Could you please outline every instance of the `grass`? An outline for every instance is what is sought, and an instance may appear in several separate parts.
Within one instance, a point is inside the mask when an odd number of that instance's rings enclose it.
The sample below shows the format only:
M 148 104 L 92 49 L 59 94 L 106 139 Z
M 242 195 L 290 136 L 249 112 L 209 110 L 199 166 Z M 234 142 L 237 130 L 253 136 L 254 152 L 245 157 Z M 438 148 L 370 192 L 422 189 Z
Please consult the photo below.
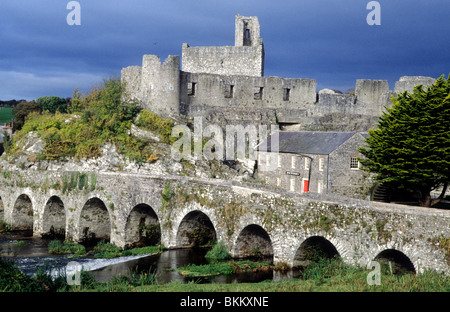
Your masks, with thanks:
M 174 282 L 163 284 L 159 283 L 156 274 L 149 272 L 138 273 L 133 272 L 127 276 L 120 275 L 107 282 L 96 281 L 91 272 L 81 272 L 81 285 L 67 285 L 66 278 L 62 277 L 53 279 L 41 271 L 34 277 L 27 276 L 10 263 L 0 260 L 0 291 L 19 292 L 23 291 L 30 292 L 154 292 L 234 292 L 238 293 L 249 292 L 379 292 L 450 292 L 450 277 L 433 271 L 426 271 L 422 274 L 415 275 L 411 274 L 395 275 L 382 271 L 381 280 L 381 285 L 368 286 L 367 279 L 368 270 L 355 266 L 349 265 L 337 260 L 322 260 L 304 269 L 300 278 L 278 281 L 266 281 L 258 283 L 223 284 L 203 284 Z M 240 265 L 233 268 L 255 269 L 261 267 L 262 263 L 252 263 L 243 260 Z M 225 263 L 216 263 L 210 267 L 216 269 L 220 265 L 228 266 L 230 270 L 229 262 Z
M 51 254 L 72 254 L 75 256 L 82 256 L 86 255 L 86 250 L 84 246 L 80 244 L 72 243 L 74 242 L 66 241 L 62 242 L 58 240 L 52 240 L 48 245 L 48 252 Z
M 48 252 L 51 254 L 57 254 L 64 255 L 71 254 L 75 257 L 81 257 L 86 256 L 89 254 L 93 254 L 95 258 L 103 259 L 107 259 L 126 256 L 130 256 L 151 254 L 159 253 L 166 248 L 163 246 L 149 246 L 138 248 L 124 250 L 109 242 L 101 241 L 94 247 L 92 251 L 88 253 L 83 245 L 74 243 L 69 241 L 52 240 L 48 245 Z
M 124 250 L 114 245 L 115 244 L 108 243 L 104 241 L 100 241 L 94 249 L 96 259 L 97 258 L 112 258 L 126 256 L 130 256 L 159 253 L 166 248 L 162 246 L 149 246 Z
M 415 275 L 411 274 L 397 275 L 382 272 L 381 285 L 367 285 L 367 275 L 370 270 L 345 264 L 340 261 L 330 260 L 323 260 L 305 269 L 300 278 L 278 281 L 266 281 L 258 283 L 220 284 L 204 284 L 175 282 L 160 284 L 157 280 L 157 276 L 151 273 L 135 274 L 128 276 L 119 276 L 106 283 L 93 282 L 86 286 L 74 286 L 66 291 L 93 292 L 196 292 L 234 292 L 238 293 L 247 292 L 365 292 L 450 292 L 450 277 L 431 271 L 426 271 L 422 274 Z M 219 268 L 216 264 L 210 268 Z
M 193 264 L 178 268 L 178 272 L 184 276 L 189 277 L 203 277 L 219 275 L 229 275 L 237 273 L 246 272 L 257 272 L 264 271 L 272 269 L 272 266 L 267 262 L 241 261 L 228 261 L 226 262 L 214 262 L 209 264 L 201 265 L 193 265 Z
M 133 291 L 156 292 L 450 292 L 450 277 L 433 271 L 426 271 L 422 274 L 415 275 L 413 274 L 395 275 L 384 272 L 381 276 L 381 285 L 368 285 L 367 280 L 367 276 L 370 271 L 360 267 L 348 265 L 340 261 L 332 260 L 323 260 L 305 269 L 300 278 L 280 281 L 267 281 L 259 283 L 225 284 L 202 284 L 173 282 L 168 284 L 150 285 L 132 288 Z

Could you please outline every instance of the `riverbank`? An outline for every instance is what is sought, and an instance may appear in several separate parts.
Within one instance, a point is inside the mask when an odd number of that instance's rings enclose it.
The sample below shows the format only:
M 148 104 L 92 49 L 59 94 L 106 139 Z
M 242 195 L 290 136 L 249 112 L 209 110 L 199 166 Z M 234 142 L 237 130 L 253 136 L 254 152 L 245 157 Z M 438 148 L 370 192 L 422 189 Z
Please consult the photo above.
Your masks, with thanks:
M 3 291 L 19 292 L 23 291 L 30 292 L 169 292 L 179 293 L 190 292 L 251 292 L 255 293 L 264 292 L 450 292 L 450 277 L 431 271 L 427 271 L 421 274 L 412 274 L 394 275 L 385 270 L 381 274 L 380 285 L 368 285 L 367 278 L 369 271 L 359 267 L 348 265 L 338 261 L 328 260 L 316 263 L 308 267 L 301 273 L 299 278 L 277 281 L 266 281 L 258 283 L 199 284 L 194 281 L 186 283 L 181 282 L 159 283 L 157 274 L 147 273 L 120 275 L 106 282 L 98 282 L 90 272 L 82 272 L 81 279 L 81 285 L 68 285 L 66 279 L 62 277 L 53 280 L 43 273 L 33 277 L 27 276 L 12 266 L 8 266 L 4 261 L 0 263 L 0 283 Z
M 54 279 L 50 278 L 43 270 L 34 276 L 28 276 L 6 261 L 0 261 L 0 291 L 19 292 L 132 292 L 243 292 L 450 292 L 450 277 L 429 270 L 421 274 L 406 273 L 401 275 L 393 274 L 388 265 L 383 265 L 381 269 L 380 285 L 369 285 L 367 281 L 370 270 L 347 264 L 339 259 L 315 259 L 319 261 L 299 270 L 283 272 L 283 267 L 274 266 L 267 262 L 234 261 L 217 246 L 205 254 L 206 250 L 201 253 L 190 250 L 167 251 L 160 254 L 165 259 L 154 257 L 154 261 L 143 270 L 122 271 L 119 275 L 113 268 L 112 278 L 100 281 L 94 274 L 99 272 L 82 272 L 80 285 L 68 285 L 65 276 Z M 150 252 L 158 252 L 161 247 L 156 246 L 124 251 L 110 244 L 101 243 L 93 249 L 100 256 L 109 258 L 113 256 L 122 257 L 117 259 L 123 262 L 123 256 L 130 256 Z M 252 276 L 257 275 L 265 277 L 255 282 L 247 277 L 244 282 L 240 281 L 217 282 L 217 276 L 225 278 L 239 272 L 246 272 Z M 52 242 L 49 247 L 55 248 L 61 253 L 65 253 L 65 247 L 72 247 L 73 244 Z M 275 279 L 276 273 L 288 273 L 287 278 Z M 181 251 L 181 262 L 175 261 L 176 257 Z M 42 246 L 38 245 L 33 247 L 41 252 Z M 24 249 L 32 243 L 21 244 Z M 190 258 L 193 254 L 200 259 Z M 158 271 L 155 265 L 160 262 Z M 263 270 L 268 274 L 260 275 Z
M 119 277 L 107 283 L 92 284 L 85 286 L 73 286 L 69 291 L 76 292 L 192 292 L 317 292 L 450 292 L 450 277 L 431 271 L 427 271 L 422 274 L 411 274 L 395 275 L 388 272 L 382 273 L 380 285 L 368 285 L 367 276 L 370 271 L 358 267 L 330 261 L 320 262 L 309 267 L 301 274 L 300 278 L 277 281 L 266 281 L 258 283 L 223 284 L 205 284 L 173 282 L 165 284 L 158 283 L 157 276 L 143 275 L 141 277 L 135 276 L 130 279 Z

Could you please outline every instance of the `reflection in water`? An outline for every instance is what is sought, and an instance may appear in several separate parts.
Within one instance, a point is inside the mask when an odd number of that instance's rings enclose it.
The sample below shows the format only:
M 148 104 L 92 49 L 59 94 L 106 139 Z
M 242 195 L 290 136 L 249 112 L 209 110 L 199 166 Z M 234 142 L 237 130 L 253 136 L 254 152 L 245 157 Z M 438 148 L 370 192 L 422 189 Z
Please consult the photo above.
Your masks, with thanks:
M 98 281 L 106 281 L 115 276 L 121 274 L 125 275 L 133 272 L 138 273 L 156 273 L 157 278 L 159 283 L 167 283 L 173 281 L 185 282 L 194 281 L 197 283 L 254 283 L 269 280 L 277 280 L 290 279 L 296 276 L 293 272 L 279 272 L 275 271 L 261 272 L 252 272 L 240 273 L 226 276 L 222 275 L 202 278 L 197 277 L 193 278 L 185 277 L 177 272 L 177 268 L 185 266 L 189 264 L 194 264 L 199 265 L 208 263 L 204 257 L 207 251 L 204 249 L 176 249 L 174 250 L 168 250 L 160 254 L 109 266 L 92 272 Z
M 48 271 L 63 273 L 66 265 L 72 261 L 78 261 L 86 270 L 90 270 L 98 281 L 107 281 L 118 275 L 128 275 L 132 273 L 156 273 L 158 283 L 167 283 L 173 281 L 185 282 L 194 281 L 198 283 L 235 283 L 258 282 L 266 280 L 274 280 L 289 279 L 295 277 L 293 272 L 278 272 L 274 271 L 249 273 L 240 273 L 228 276 L 216 276 L 205 278 L 187 278 L 177 272 L 177 268 L 191 264 L 199 265 L 208 263 L 204 257 L 208 249 L 183 249 L 167 250 L 160 254 L 154 255 L 108 259 L 95 259 L 91 257 L 79 258 L 71 258 L 67 256 L 56 256 L 48 254 L 48 246 L 49 240 L 38 238 L 27 237 L 24 233 L 15 233 L 0 236 L 0 255 L 16 263 L 19 268 L 27 274 L 34 274 L 38 268 L 43 268 Z

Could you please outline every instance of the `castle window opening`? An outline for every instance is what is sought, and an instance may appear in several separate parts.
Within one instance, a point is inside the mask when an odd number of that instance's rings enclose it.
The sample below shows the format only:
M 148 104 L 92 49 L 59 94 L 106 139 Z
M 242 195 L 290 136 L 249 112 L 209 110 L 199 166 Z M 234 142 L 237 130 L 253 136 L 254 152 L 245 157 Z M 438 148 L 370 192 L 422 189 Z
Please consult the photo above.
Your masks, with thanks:
M 285 101 L 289 101 L 290 99 L 290 89 L 288 88 L 284 88 L 283 91 L 283 100 Z
M 250 29 L 248 27 L 248 22 L 244 22 L 244 31 L 243 46 L 251 46 Z
M 233 98 L 234 96 L 234 85 L 228 85 L 225 90 L 225 98 Z
M 196 84 L 195 82 L 191 82 L 187 84 L 187 92 L 188 96 L 195 96 L 196 90 Z
M 261 87 L 255 87 L 254 94 L 254 99 L 257 100 L 262 100 L 263 98 L 263 89 L 265 88 Z

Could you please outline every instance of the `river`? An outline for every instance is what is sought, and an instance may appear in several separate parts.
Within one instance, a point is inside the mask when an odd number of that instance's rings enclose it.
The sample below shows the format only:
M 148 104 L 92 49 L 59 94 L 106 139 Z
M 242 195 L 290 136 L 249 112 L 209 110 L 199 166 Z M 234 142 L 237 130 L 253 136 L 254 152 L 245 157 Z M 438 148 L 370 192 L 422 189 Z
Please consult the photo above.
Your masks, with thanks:
M 46 270 L 55 276 L 64 271 L 68 263 L 74 261 L 78 262 L 85 271 L 90 271 L 94 276 L 96 280 L 105 282 L 118 275 L 127 275 L 131 273 L 155 273 L 159 283 L 167 283 L 173 281 L 187 282 L 192 281 L 199 283 L 235 283 L 258 282 L 269 280 L 278 280 L 294 278 L 296 274 L 292 271 L 286 272 L 271 271 L 253 273 L 240 273 L 232 275 L 193 279 L 185 277 L 176 271 L 177 268 L 190 264 L 200 265 L 208 263 L 205 257 L 207 249 L 178 249 L 166 250 L 160 254 L 124 257 L 109 259 L 97 259 L 90 257 L 73 258 L 66 256 L 48 254 L 48 246 L 49 240 L 28 236 L 22 232 L 17 232 L 0 236 L 0 252 L 1 256 L 12 261 L 25 273 L 31 275 L 35 274 L 39 268 Z

